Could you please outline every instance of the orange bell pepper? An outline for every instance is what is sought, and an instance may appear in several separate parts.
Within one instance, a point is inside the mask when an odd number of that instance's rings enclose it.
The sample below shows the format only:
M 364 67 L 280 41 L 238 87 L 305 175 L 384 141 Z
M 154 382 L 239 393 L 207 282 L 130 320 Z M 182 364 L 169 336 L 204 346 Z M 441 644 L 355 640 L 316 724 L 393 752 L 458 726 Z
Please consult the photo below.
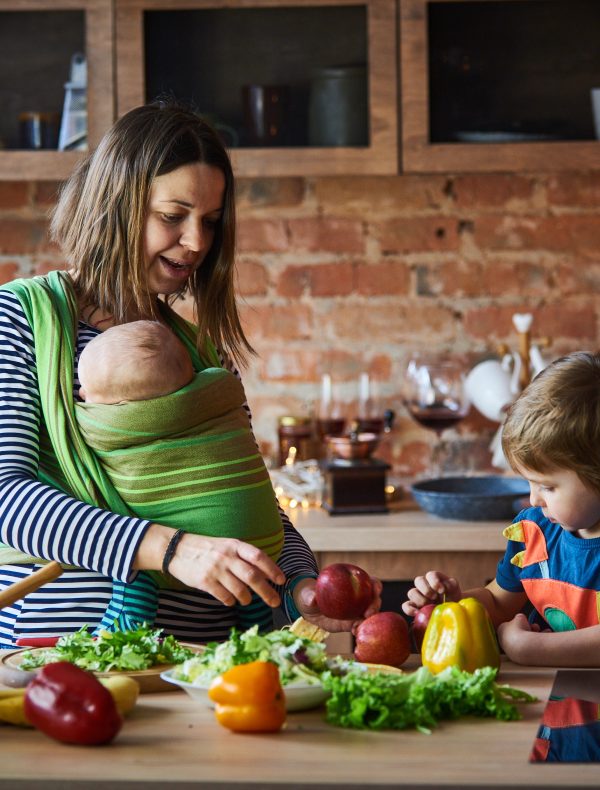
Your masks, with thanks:
M 215 704 L 215 714 L 218 722 L 223 726 L 235 732 L 274 732 L 281 729 L 286 719 L 286 709 L 285 698 L 277 666 L 273 662 L 256 661 L 245 664 L 237 665 L 213 680 L 207 695 Z
M 485 607 L 476 598 L 466 598 L 456 602 L 447 602 L 436 606 L 432 613 L 424 635 L 421 652 L 423 665 L 429 668 L 431 672 L 437 673 L 449 666 L 456 666 L 462 670 L 472 672 L 477 668 L 485 666 L 500 667 L 500 657 L 498 645 L 493 625 Z

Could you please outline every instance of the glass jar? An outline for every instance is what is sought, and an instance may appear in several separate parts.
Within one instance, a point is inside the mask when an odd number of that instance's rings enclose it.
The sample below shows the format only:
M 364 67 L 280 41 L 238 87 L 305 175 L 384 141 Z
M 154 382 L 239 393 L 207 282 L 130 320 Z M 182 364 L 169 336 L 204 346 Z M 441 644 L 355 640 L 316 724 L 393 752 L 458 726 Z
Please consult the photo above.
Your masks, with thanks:
M 305 460 L 316 457 L 316 447 L 314 425 L 312 417 L 292 416 L 279 417 L 278 431 L 279 447 L 279 465 L 283 466 L 290 455 L 291 448 L 295 448 L 296 452 L 292 454 L 295 460 Z

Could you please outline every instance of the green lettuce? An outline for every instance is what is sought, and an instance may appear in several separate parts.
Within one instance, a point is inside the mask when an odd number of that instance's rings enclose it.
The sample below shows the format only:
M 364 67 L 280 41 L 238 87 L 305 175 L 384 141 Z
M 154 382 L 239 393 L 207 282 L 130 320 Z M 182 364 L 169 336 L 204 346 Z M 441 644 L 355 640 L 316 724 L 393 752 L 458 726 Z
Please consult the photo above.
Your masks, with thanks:
M 495 682 L 497 670 L 491 667 L 485 667 L 469 673 L 452 666 L 437 674 L 432 674 L 425 666 L 413 672 L 402 675 L 351 671 L 343 675 L 325 673 L 322 677 L 323 686 L 330 692 L 326 716 L 328 722 L 337 726 L 366 729 L 401 729 L 414 728 L 428 734 L 440 720 L 457 718 L 463 716 L 493 717 L 504 720 L 514 720 L 522 717 L 514 702 L 531 702 L 537 699 L 523 691 Z
M 33 651 L 25 651 L 19 667 L 24 670 L 32 670 L 51 662 L 68 661 L 84 669 L 95 672 L 144 670 L 156 665 L 181 663 L 195 653 L 181 644 L 171 635 L 163 636 L 162 629 L 152 629 L 146 625 L 131 631 L 102 631 L 95 637 L 85 627 L 76 632 L 60 637 L 55 647 Z

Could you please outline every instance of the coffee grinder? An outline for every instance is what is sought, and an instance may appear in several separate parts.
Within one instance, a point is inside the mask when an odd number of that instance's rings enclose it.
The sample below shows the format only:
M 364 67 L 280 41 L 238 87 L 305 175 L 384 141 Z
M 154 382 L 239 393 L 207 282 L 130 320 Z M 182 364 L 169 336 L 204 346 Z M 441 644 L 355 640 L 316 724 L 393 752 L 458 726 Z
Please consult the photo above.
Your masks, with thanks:
M 370 513 L 384 513 L 388 511 L 386 496 L 386 473 L 392 467 L 384 461 L 371 456 L 380 442 L 380 434 L 359 431 L 360 425 L 359 421 L 353 421 L 349 435 L 325 437 L 329 456 L 321 462 L 324 479 L 324 489 L 322 507 L 332 515 Z M 395 413 L 388 410 L 385 420 L 385 432 L 390 431 Z

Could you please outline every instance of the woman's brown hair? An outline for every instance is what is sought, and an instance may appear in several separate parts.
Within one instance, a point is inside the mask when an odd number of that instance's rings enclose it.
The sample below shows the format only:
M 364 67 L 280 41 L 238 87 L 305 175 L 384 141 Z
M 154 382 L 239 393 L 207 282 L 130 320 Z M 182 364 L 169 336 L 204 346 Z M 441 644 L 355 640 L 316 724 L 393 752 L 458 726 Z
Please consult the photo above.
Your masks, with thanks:
M 60 246 L 72 271 L 77 292 L 82 302 L 111 315 L 116 323 L 124 323 L 131 308 L 156 317 L 156 306 L 147 286 L 143 244 L 143 233 L 151 186 L 154 179 L 187 164 L 198 162 L 219 168 L 225 177 L 224 203 L 211 248 L 186 286 L 193 298 L 198 326 L 198 344 L 201 352 L 207 335 L 222 350 L 240 362 L 253 351 L 241 327 L 235 296 L 235 201 L 233 172 L 228 154 L 215 130 L 191 110 L 173 102 L 158 101 L 134 109 L 123 115 L 105 135 L 95 151 L 81 163 L 62 188 L 51 222 L 51 235 Z
M 581 351 L 555 360 L 536 377 L 510 407 L 502 433 L 502 444 L 505 457 L 516 472 L 524 468 L 545 474 L 555 468 L 569 469 L 576 473 L 586 486 L 600 495 L 600 355 Z

